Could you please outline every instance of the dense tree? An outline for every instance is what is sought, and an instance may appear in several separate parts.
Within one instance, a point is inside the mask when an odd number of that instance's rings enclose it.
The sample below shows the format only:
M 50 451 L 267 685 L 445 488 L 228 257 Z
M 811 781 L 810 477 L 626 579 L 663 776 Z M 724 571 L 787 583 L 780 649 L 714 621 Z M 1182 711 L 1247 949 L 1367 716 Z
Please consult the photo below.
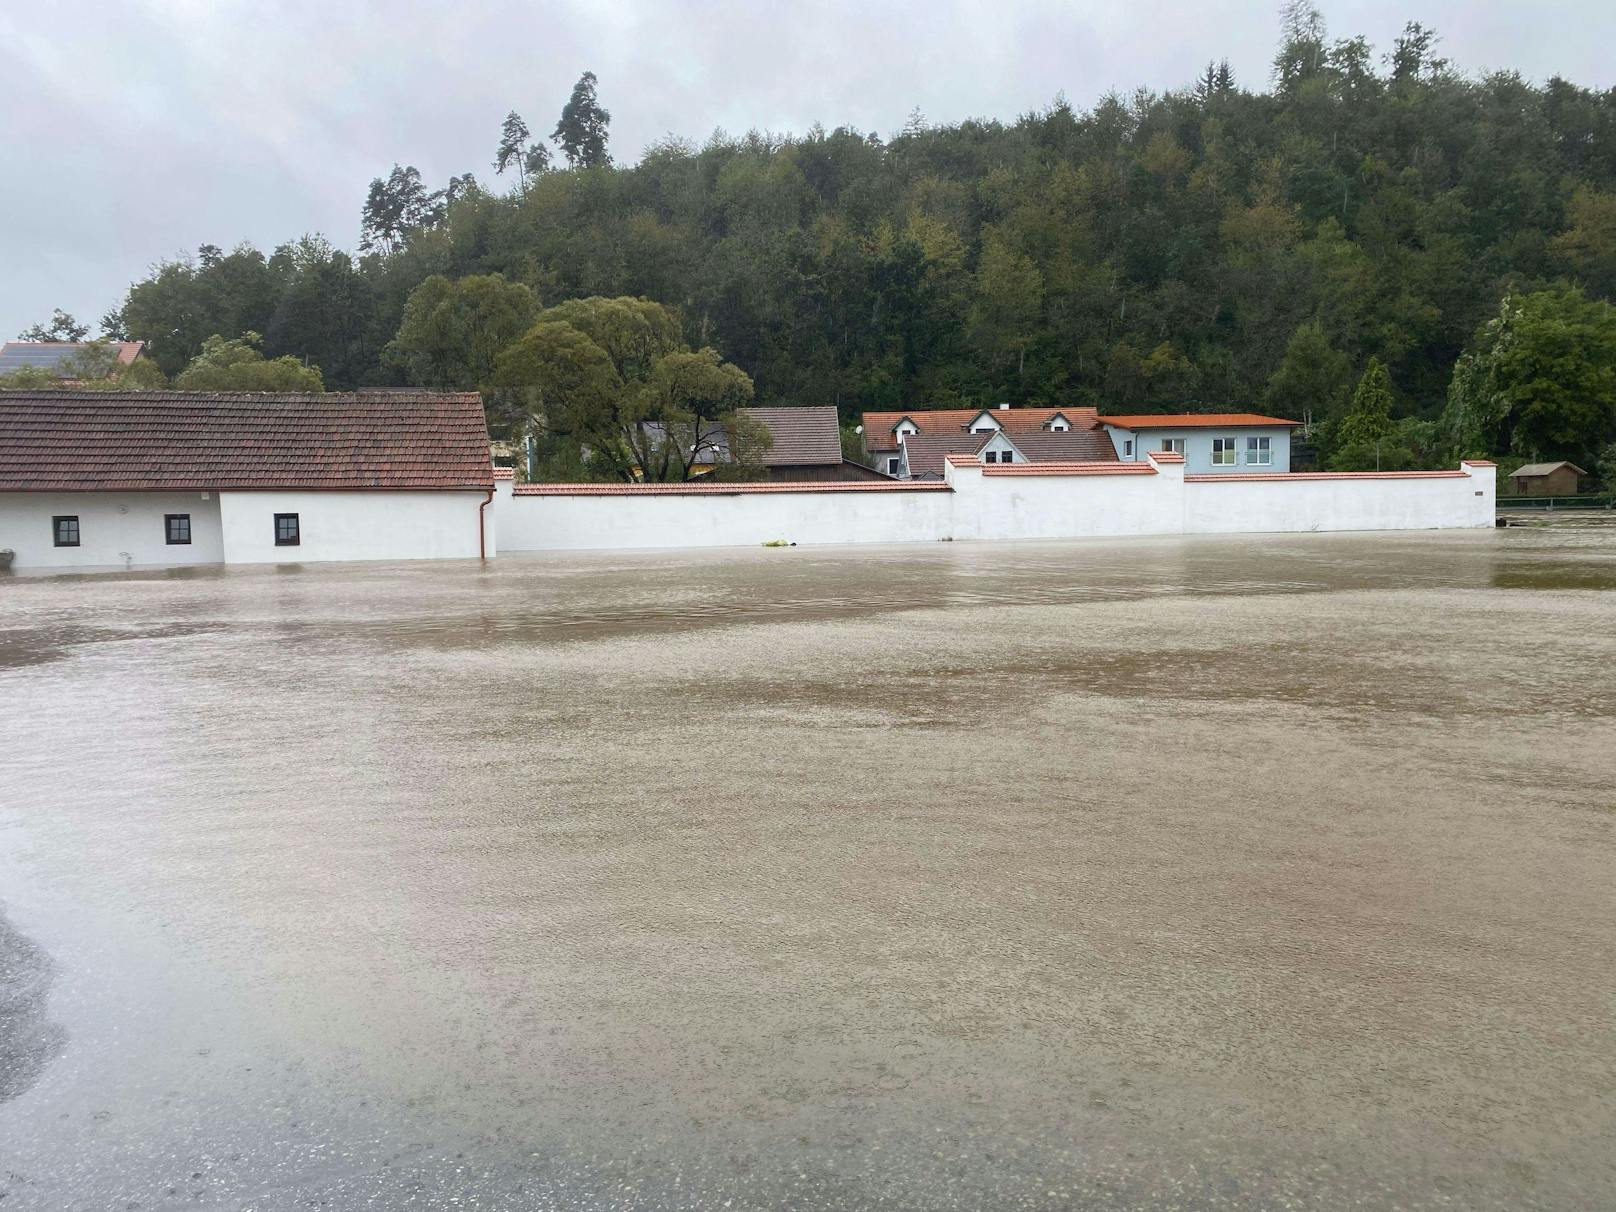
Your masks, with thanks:
M 561 148 L 569 167 L 575 169 L 608 166 L 607 142 L 610 113 L 599 105 L 596 93 L 597 79 L 593 72 L 586 71 L 575 85 L 550 138 Z
M 37 323 L 20 333 L 18 339 L 24 341 L 58 343 L 72 343 L 84 341 L 90 331 L 88 326 L 81 324 L 70 314 L 60 309 L 54 309 L 50 320 L 45 323 Z
M 258 333 L 245 332 L 240 337 L 228 340 L 216 334 L 205 340 L 199 353 L 174 380 L 174 387 L 188 391 L 314 392 L 325 390 L 318 367 L 306 366 L 290 355 L 268 360 L 260 349 L 261 339 Z
M 1435 36 L 1410 26 L 1391 49 L 1332 35 L 1306 2 L 1287 9 L 1272 86 L 1242 89 L 1218 66 L 1182 90 L 1107 96 L 1085 113 L 1062 100 L 1010 121 L 910 122 L 889 139 L 848 128 L 663 140 L 626 167 L 605 161 L 605 116 L 585 79 L 563 168 L 535 174 L 528 137 L 524 195 L 454 187 L 440 223 L 395 229 L 357 262 L 313 236 L 270 252 L 210 250 L 154 269 L 102 331 L 144 339 L 166 373 L 177 373 L 213 333 L 264 332 L 264 353 L 309 358 L 335 387 L 421 377 L 395 343 L 413 292 L 435 274 L 452 283 L 499 274 L 549 306 L 591 297 L 644 297 L 678 308 L 689 348 L 715 347 L 750 376 L 765 403 L 836 403 L 849 423 L 865 408 L 990 403 L 1095 405 L 1126 410 L 1266 408 L 1313 419 L 1323 461 L 1352 385 L 1376 357 L 1395 386 L 1390 413 L 1402 449 L 1448 458 L 1403 423 L 1438 418 L 1460 355 L 1503 298 L 1580 285 L 1589 301 L 1616 298 L 1616 96 L 1556 79 L 1538 87 L 1507 71 L 1469 78 L 1438 59 Z M 1506 453 L 1515 430 L 1494 427 L 1495 453 Z
M 1511 453 L 1527 458 L 1567 458 L 1591 462 L 1605 445 L 1616 438 L 1616 305 L 1587 298 L 1579 288 L 1563 288 L 1504 298 L 1495 317 L 1479 329 L 1472 344 L 1455 366 L 1445 421 L 1459 449 L 1467 453 Z
M 682 340 L 680 319 L 671 309 L 645 299 L 593 297 L 564 303 L 540 313 L 534 325 L 499 357 L 494 380 L 498 390 L 525 395 L 536 422 L 553 438 L 563 439 L 573 447 L 570 459 L 592 473 L 620 479 L 685 480 L 723 444 L 736 458 L 719 467 L 719 475 L 746 475 L 756 470 L 756 452 L 767 445 L 766 431 L 736 410 L 752 400 L 752 380 L 710 348 L 691 351 Z
M 448 190 L 427 192 L 418 168 L 395 164 L 386 179 L 373 178 L 362 214 L 360 250 L 388 253 L 396 251 L 417 231 L 440 224 L 446 212 Z M 450 184 L 461 187 L 459 178 L 453 178 Z
M 1269 380 L 1264 397 L 1267 410 L 1272 414 L 1300 421 L 1311 430 L 1314 423 L 1335 420 L 1342 406 L 1351 371 L 1350 358 L 1332 347 L 1321 323 L 1314 321 L 1298 327 L 1287 345 L 1283 359 Z
M 431 276 L 410 294 L 399 330 L 389 350 L 411 384 L 442 389 L 471 390 L 491 385 L 496 357 L 532 326 L 538 303 L 530 288 L 495 274 L 468 276 L 454 282 L 440 275 Z

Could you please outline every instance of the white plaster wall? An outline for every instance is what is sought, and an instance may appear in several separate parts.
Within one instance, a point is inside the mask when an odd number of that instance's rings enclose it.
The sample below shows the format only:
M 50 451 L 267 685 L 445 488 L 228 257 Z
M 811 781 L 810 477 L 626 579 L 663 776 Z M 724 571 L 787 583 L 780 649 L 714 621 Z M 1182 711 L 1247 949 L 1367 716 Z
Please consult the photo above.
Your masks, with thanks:
M 1184 533 L 1395 530 L 1492 527 L 1496 524 L 1495 467 L 1466 467 L 1460 476 L 1406 478 L 1375 476 L 1315 479 L 1293 475 L 1282 480 L 1246 480 L 1190 481 L 1184 485 Z
M 81 493 L 0 493 L 0 547 L 15 550 L 14 569 L 92 568 L 219 563 L 223 555 L 218 494 L 205 500 L 200 492 L 85 492 Z M 58 548 L 53 543 L 52 517 L 59 515 L 79 516 L 81 546 Z M 165 514 L 190 514 L 192 541 L 188 546 L 166 544 Z
M 1002 540 L 1179 533 L 1182 523 L 1182 465 L 1161 467 L 1156 474 L 996 474 L 989 468 L 948 466 L 947 475 L 955 490 L 954 537 L 958 539 Z
M 507 551 L 752 546 L 777 539 L 800 543 L 929 542 L 947 539 L 988 541 L 1192 533 L 1418 529 L 1493 526 L 1495 468 L 1466 466 L 1463 473 L 1432 477 L 1286 477 L 1260 481 L 1186 482 L 1183 464 L 1169 461 L 1135 474 L 1034 474 L 994 471 L 978 465 L 946 467 L 948 491 L 689 492 L 496 494 L 501 549 Z
M 376 491 L 230 492 L 220 494 L 224 557 L 228 563 L 282 563 L 332 561 L 474 558 L 479 556 L 478 511 L 487 494 L 480 492 Z M 277 547 L 274 541 L 276 513 L 298 513 L 302 540 L 299 546 Z M 495 555 L 494 505 L 488 505 L 488 555 Z
M 501 551 L 755 546 L 778 539 L 803 544 L 826 544 L 935 541 L 952 535 L 954 494 L 940 490 L 829 490 L 823 491 L 541 495 L 496 496 Z

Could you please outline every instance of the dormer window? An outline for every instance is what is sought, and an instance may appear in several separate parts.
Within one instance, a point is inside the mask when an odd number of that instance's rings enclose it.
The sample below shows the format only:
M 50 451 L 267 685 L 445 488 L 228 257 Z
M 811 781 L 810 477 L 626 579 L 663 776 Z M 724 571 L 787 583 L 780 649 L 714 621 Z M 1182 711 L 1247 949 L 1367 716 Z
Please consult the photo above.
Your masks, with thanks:
M 1068 419 L 1061 413 L 1056 413 L 1044 423 L 1044 428 L 1054 432 L 1065 432 L 1071 430 L 1071 425 Z

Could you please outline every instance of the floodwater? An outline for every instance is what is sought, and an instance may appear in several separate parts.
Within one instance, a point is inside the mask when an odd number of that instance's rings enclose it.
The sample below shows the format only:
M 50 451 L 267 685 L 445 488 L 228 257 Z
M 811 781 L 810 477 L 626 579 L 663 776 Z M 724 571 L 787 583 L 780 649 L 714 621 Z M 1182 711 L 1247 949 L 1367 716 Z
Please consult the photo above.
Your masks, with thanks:
M 269 568 L 0 579 L 0 1207 L 13 1208 L 1593 1208 L 1616 1202 L 1616 529 L 1477 532 L 506 558 L 491 563 Z

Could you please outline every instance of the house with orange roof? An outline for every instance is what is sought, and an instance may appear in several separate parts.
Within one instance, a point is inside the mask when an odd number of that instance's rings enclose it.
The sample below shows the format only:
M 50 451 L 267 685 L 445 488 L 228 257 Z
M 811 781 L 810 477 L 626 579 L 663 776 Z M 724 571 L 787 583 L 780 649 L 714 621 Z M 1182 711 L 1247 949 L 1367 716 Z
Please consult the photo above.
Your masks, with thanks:
M 1104 415 L 1098 419 L 1110 436 L 1123 462 L 1143 462 L 1153 450 L 1183 454 L 1188 474 L 1264 473 L 1288 473 L 1291 468 L 1291 434 L 1300 422 L 1252 413 Z

